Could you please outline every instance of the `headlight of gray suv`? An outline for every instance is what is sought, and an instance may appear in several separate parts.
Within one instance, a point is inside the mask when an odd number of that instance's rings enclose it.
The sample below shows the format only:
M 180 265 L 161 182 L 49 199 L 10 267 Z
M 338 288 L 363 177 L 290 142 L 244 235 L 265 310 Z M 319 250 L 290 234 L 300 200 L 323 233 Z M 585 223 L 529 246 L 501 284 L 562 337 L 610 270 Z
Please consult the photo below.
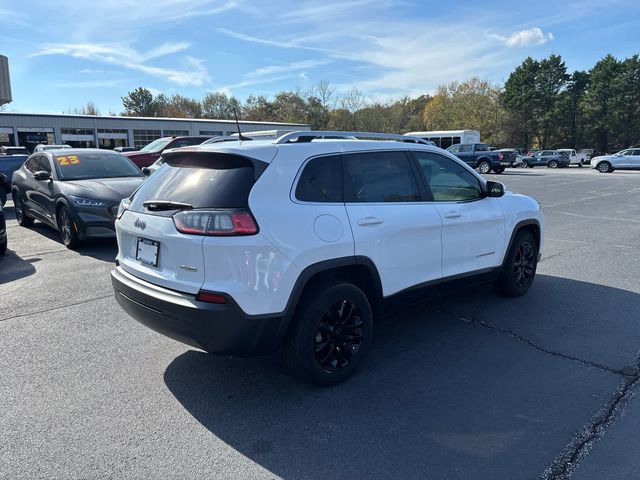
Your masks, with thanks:
M 104 207 L 109 203 L 106 201 L 100 200 L 82 197 L 77 196 L 73 195 L 69 195 L 69 197 L 77 206 L 84 207 Z

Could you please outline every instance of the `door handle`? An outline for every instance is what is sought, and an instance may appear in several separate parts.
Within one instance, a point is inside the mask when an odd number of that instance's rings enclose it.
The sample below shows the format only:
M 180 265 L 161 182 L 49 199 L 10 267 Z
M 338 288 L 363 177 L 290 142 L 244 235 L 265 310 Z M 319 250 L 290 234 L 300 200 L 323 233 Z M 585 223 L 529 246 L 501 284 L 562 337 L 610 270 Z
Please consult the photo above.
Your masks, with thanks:
M 358 219 L 357 224 L 361 226 L 369 226 L 381 224 L 385 221 L 385 220 L 374 217 L 366 217 L 364 218 Z
M 460 212 L 456 211 L 452 211 L 444 214 L 444 217 L 449 219 L 453 219 L 461 217 L 462 215 Z

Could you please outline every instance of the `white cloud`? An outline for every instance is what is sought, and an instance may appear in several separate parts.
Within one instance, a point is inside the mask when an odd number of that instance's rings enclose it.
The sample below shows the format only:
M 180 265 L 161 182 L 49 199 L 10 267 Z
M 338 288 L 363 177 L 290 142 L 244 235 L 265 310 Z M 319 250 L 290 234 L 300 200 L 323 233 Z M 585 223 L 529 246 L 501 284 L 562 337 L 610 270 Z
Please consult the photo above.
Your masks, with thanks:
M 283 72 L 289 72 L 297 70 L 304 70 L 311 69 L 331 63 L 334 60 L 328 59 L 311 59 L 307 60 L 298 61 L 283 65 L 271 65 L 258 68 L 246 76 L 255 77 Z
M 193 85 L 200 86 L 209 79 L 203 60 L 187 56 L 181 62 L 184 66 L 183 70 L 148 65 L 148 61 L 164 56 L 180 52 L 188 48 L 189 44 L 185 42 L 166 43 L 146 52 L 140 52 L 125 44 L 104 44 L 84 43 L 80 44 L 58 43 L 45 44 L 35 53 L 31 57 L 54 55 L 64 55 L 122 67 L 131 70 L 141 72 L 154 77 L 163 78 L 170 82 L 183 86 Z
M 541 45 L 553 40 L 555 38 L 551 32 L 545 34 L 539 27 L 533 27 L 533 28 L 517 31 L 507 36 L 504 36 L 490 32 L 489 37 L 499 41 L 508 47 L 523 47 L 533 45 Z
M 476 18 L 476 24 L 462 20 L 460 24 L 403 20 L 390 23 L 382 20 L 367 20 L 363 14 L 361 22 L 355 23 L 349 19 L 331 22 L 329 28 L 326 23 L 301 25 L 299 35 L 290 35 L 284 38 L 250 35 L 226 29 L 218 31 L 233 38 L 247 42 L 279 48 L 320 52 L 338 66 L 324 73 L 321 78 L 334 80 L 345 73 L 355 73 L 355 78 L 333 85 L 341 90 L 348 90 L 354 86 L 373 95 L 400 94 L 417 95 L 431 92 L 440 84 L 475 76 L 485 76 L 505 67 L 512 59 L 495 49 L 492 40 L 483 35 L 484 29 L 480 26 L 487 20 Z M 224 88 L 237 88 L 256 84 L 251 80 L 258 70 L 246 75 L 248 80 Z M 285 66 L 264 67 L 268 74 L 286 70 Z

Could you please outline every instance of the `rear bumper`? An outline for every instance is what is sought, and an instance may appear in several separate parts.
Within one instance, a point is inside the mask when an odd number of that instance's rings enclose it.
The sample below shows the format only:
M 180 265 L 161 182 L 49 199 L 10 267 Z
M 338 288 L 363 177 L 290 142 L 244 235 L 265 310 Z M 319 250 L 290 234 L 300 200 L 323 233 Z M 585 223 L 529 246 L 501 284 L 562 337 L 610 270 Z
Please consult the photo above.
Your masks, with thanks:
M 252 316 L 245 314 L 237 304 L 230 299 L 228 304 L 213 304 L 197 301 L 194 295 L 177 292 L 157 286 L 133 276 L 118 266 L 111 273 L 112 283 L 117 301 L 124 310 L 137 321 L 157 332 L 186 344 L 214 353 L 243 356 L 251 356 L 271 353 L 278 349 L 284 332 L 285 323 L 284 315 L 268 315 Z

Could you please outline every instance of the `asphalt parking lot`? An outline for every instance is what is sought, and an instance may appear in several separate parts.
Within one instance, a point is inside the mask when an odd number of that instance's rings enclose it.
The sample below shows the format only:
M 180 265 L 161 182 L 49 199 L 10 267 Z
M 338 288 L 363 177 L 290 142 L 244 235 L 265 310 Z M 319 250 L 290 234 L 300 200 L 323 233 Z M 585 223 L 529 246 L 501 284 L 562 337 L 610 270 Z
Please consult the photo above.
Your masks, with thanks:
M 510 170 L 490 178 L 504 182 L 510 190 L 534 196 L 542 203 L 546 219 L 545 247 L 535 283 L 525 298 L 501 299 L 488 286 L 464 291 L 401 312 L 376 323 L 374 349 L 364 369 L 350 381 L 331 389 L 305 385 L 290 377 L 277 356 L 246 359 L 211 356 L 160 336 L 129 318 L 114 302 L 109 276 L 116 250 L 114 241 L 98 241 L 75 252 L 67 250 L 53 231 L 37 223 L 31 230 L 17 226 L 8 202 L 9 251 L 0 263 L 0 479 L 202 478 L 283 479 L 372 478 L 433 479 L 640 478 L 640 398 L 633 396 L 639 387 L 640 313 L 640 171 L 601 175 L 590 169 L 534 169 Z

